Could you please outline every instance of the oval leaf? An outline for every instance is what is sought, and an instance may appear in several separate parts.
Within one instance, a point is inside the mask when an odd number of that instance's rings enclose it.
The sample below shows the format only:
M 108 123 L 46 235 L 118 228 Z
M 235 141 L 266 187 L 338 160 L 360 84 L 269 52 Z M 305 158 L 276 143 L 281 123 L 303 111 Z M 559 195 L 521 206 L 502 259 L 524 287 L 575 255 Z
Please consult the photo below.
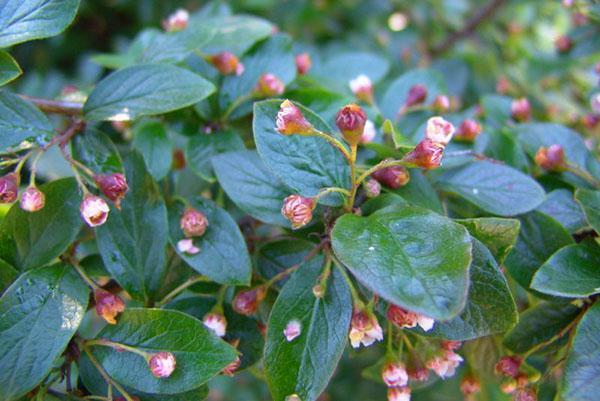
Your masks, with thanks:
M 213 167 L 211 163 L 212 158 L 217 155 L 223 153 L 244 150 L 245 146 L 241 137 L 234 131 L 230 131 L 217 132 L 209 134 L 199 133 L 192 137 L 188 143 L 186 149 L 185 158 L 188 166 L 201 177 L 208 181 L 214 181 Z M 239 164 L 237 168 L 242 168 Z M 237 191 L 242 191 L 238 187 Z
M 586 227 L 587 225 L 586 217 L 581 205 L 577 203 L 572 192 L 567 189 L 557 189 L 547 194 L 546 201 L 536 209 L 554 218 L 572 233 L 574 233 Z M 600 218 L 599 216 L 598 225 L 600 230 Z
M 582 188 L 578 188 L 575 193 L 575 198 L 579 203 L 582 207 L 586 217 L 587 222 L 589 223 L 596 232 L 600 233 L 600 191 L 595 191 Z
M 156 180 L 160 180 L 168 174 L 172 166 L 173 150 L 173 145 L 167 134 L 164 124 L 157 121 L 148 121 L 139 125 L 134 128 L 134 136 L 133 145 L 142 155 L 148 170 Z
M 23 73 L 20 67 L 10 54 L 4 51 L 0 50 L 0 85 L 3 85 L 15 79 Z
M 513 219 L 506 219 L 490 217 L 485 217 L 481 218 L 459 219 L 454 221 L 466 227 L 470 234 L 485 245 L 492 253 L 497 262 L 502 264 L 516 243 L 520 228 L 520 224 L 519 220 Z

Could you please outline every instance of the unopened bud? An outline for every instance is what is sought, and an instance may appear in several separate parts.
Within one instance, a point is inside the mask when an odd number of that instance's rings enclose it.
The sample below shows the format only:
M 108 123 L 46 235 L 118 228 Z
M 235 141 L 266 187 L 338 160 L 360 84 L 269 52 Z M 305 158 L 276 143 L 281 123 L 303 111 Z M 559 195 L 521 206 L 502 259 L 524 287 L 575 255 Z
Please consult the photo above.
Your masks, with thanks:
M 537 395 L 534 389 L 530 387 L 525 387 L 527 388 L 521 388 L 517 389 L 515 394 L 514 397 L 514 401 L 537 401 Z
M 363 182 L 363 187 L 365 194 L 368 198 L 374 198 L 380 195 L 381 191 L 381 184 L 375 179 L 369 179 Z
M 409 90 L 405 103 L 405 107 L 410 107 L 421 104 L 424 102 L 427 97 L 428 92 L 426 86 L 419 84 L 417 84 L 412 86 Z
M 504 356 L 495 364 L 495 372 L 500 375 L 504 376 L 513 377 L 517 377 L 523 359 L 518 356 Z
M 290 342 L 297 338 L 301 333 L 301 323 L 296 320 L 292 320 L 287 323 L 287 324 L 283 332 L 283 334 L 288 342 Z
M 455 140 L 465 142 L 472 142 L 482 133 L 482 129 L 481 125 L 477 121 L 470 119 L 465 119 L 461 124 L 458 129 L 455 136 L 454 135 Z
M 496 85 L 496 92 L 503 95 L 507 93 L 508 93 L 511 88 L 510 82 L 509 82 L 507 78 L 503 77 L 500 77 L 497 82 Z
M 312 65 L 312 61 L 310 55 L 307 53 L 302 53 L 300 54 L 299 54 L 295 57 L 295 61 L 298 75 L 302 75 L 307 74 Z
M 350 104 L 341 108 L 337 113 L 335 121 L 338 128 L 346 141 L 353 146 L 358 144 L 364 131 L 367 120 L 367 116 L 361 107 L 355 104 Z
M 284 217 L 289 220 L 293 229 L 297 229 L 302 227 L 309 223 L 312 219 L 312 212 L 316 205 L 315 201 L 310 198 L 306 198 L 299 195 L 290 195 L 284 199 L 281 212 Z
M 284 93 L 285 89 L 285 84 L 277 77 L 273 74 L 267 73 L 261 75 L 256 86 L 254 91 L 257 96 L 264 97 L 271 97 L 278 96 Z
M 223 75 L 230 75 L 234 74 L 238 76 L 244 72 L 244 66 L 234 54 L 230 52 L 225 51 L 208 57 L 208 61 Z
M 22 193 L 20 201 L 20 208 L 28 212 L 35 212 L 40 210 L 44 207 L 45 203 L 45 197 L 44 193 L 34 186 L 30 186 Z
M 349 336 L 350 341 L 353 348 L 359 348 L 361 344 L 366 347 L 371 346 L 374 342 L 383 340 L 383 331 L 376 317 L 371 311 L 356 309 L 353 314 Z
M 432 329 L 434 325 L 434 319 L 418 313 L 407 310 L 394 304 L 390 304 L 387 313 L 388 320 L 400 328 L 412 328 L 418 325 L 425 331 L 428 331 Z
M 392 388 L 388 388 L 388 393 L 387 397 L 388 401 L 410 401 L 411 397 L 411 389 L 408 387 L 390 387 Z
M 236 359 L 224 368 L 221 373 L 224 375 L 229 376 L 233 376 L 234 374 L 240 366 L 241 364 L 241 360 L 239 356 L 236 356 Z
M 184 211 L 180 220 L 180 227 L 186 237 L 199 237 L 203 235 L 208 227 L 209 223 L 205 215 L 201 212 L 191 207 L 187 207 Z
M 382 370 L 381 375 L 384 382 L 388 387 L 400 387 L 405 386 L 408 382 L 408 375 L 404 364 L 400 362 L 391 362 L 386 364 Z
M 531 107 L 529 102 L 527 98 L 521 98 L 512 101 L 511 108 L 511 114 L 513 119 L 519 122 L 524 122 L 529 120 L 531 116 Z
M 83 219 L 89 227 L 94 227 L 99 226 L 105 223 L 108 217 L 110 209 L 107 203 L 104 199 L 94 195 L 87 194 L 80 205 L 80 212 Z
M 404 156 L 403 161 L 413 164 L 413 165 L 427 170 L 436 168 L 440 166 L 442 159 L 444 150 L 444 146 L 436 142 L 434 142 L 429 139 L 424 139 L 410 152 Z
M 595 128 L 600 122 L 600 115 L 596 115 L 589 113 L 582 117 L 582 123 L 587 129 L 591 130 Z
M 545 147 L 540 147 L 536 153 L 534 159 L 536 164 L 546 171 L 556 171 L 556 172 L 564 170 L 566 167 L 566 160 L 563 148 L 557 144 L 553 144 L 547 148 Z
M 17 200 L 18 194 L 19 176 L 15 173 L 10 173 L 0 177 L 0 203 L 11 203 Z
M 477 393 L 481 391 L 481 385 L 479 380 L 473 376 L 467 376 L 462 379 L 462 380 L 460 384 L 460 388 L 461 392 L 465 395 L 469 395 Z
M 162 25 L 164 30 L 168 32 L 173 32 L 180 31 L 187 28 L 189 19 L 189 14 L 187 10 L 183 9 L 178 9 L 166 19 L 162 21 Z
M 365 103 L 372 104 L 374 96 L 373 86 L 372 82 L 368 76 L 362 74 L 353 79 L 349 83 L 350 89 L 358 100 L 364 101 Z
M 325 289 L 323 285 L 319 283 L 320 284 L 315 284 L 312 289 L 313 295 L 317 298 L 323 298 L 325 294 Z
M 200 248 L 199 248 L 195 246 L 192 238 L 184 238 L 186 239 L 179 240 L 177 243 L 177 248 L 179 252 L 185 253 L 191 255 L 192 255 L 196 254 L 200 252 Z
M 116 316 L 125 310 L 125 304 L 123 300 L 118 296 L 102 289 L 96 289 L 94 293 L 95 303 L 95 308 L 98 315 L 104 319 L 107 323 L 112 324 L 116 324 Z
M 426 128 L 426 132 L 425 137 L 430 140 L 443 146 L 446 146 L 450 141 L 455 131 L 455 128 L 453 124 L 441 117 L 437 116 L 428 119 Z
M 237 293 L 233 300 L 232 305 L 234 311 L 240 314 L 248 316 L 253 314 L 257 311 L 260 304 L 265 299 L 266 293 L 265 288 L 261 286 L 257 287 Z
M 380 183 L 385 186 L 392 189 L 396 189 L 401 187 L 407 184 L 410 180 L 410 175 L 408 169 L 402 166 L 392 166 L 380 169 L 371 174 L 372 177 Z
M 281 134 L 288 135 L 296 134 L 303 135 L 308 135 L 314 132 L 315 130 L 311 123 L 305 118 L 301 110 L 295 104 L 288 100 L 284 100 L 280 105 L 280 109 L 276 117 L 276 128 Z
M 100 175 L 96 175 L 93 177 L 95 182 L 98 187 L 107 198 L 114 202 L 116 207 L 120 208 L 121 201 L 125 196 L 128 190 L 128 185 L 125 176 L 120 173 L 112 173 L 114 174 Z
M 450 109 L 451 105 L 450 103 L 450 99 L 445 95 L 437 95 L 433 102 L 431 106 L 434 112 L 439 113 L 447 113 Z
M 568 36 L 564 35 L 556 39 L 555 43 L 554 43 L 556 50 L 560 53 L 567 53 L 571 50 L 573 46 L 573 42 L 572 41 Z
M 152 373 L 155 377 L 160 378 L 168 377 L 172 374 L 176 367 L 176 361 L 175 357 L 172 353 L 168 352 L 159 352 L 151 357 L 148 363 L 150 369 Z
M 224 337 L 226 333 L 227 322 L 226 318 L 222 314 L 216 313 L 208 313 L 204 316 L 203 321 L 204 325 L 215 333 L 219 337 Z

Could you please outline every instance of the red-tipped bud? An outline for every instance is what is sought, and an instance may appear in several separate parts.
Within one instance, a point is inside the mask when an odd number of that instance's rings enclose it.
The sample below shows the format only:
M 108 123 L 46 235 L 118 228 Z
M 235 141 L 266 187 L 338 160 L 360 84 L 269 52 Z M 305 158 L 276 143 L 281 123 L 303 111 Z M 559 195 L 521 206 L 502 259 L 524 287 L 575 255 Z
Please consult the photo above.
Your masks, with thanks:
M 302 53 L 300 54 L 299 54 L 295 57 L 295 61 L 298 75 L 302 75 L 307 74 L 312 65 L 312 61 L 310 55 L 307 53 Z
M 409 311 L 391 303 L 387 312 L 387 319 L 400 328 L 412 328 L 418 325 L 425 331 L 428 331 L 432 329 L 434 325 L 434 319 L 418 313 Z
M 335 121 L 338 128 L 347 142 L 352 145 L 357 145 L 360 141 L 362 135 L 364 131 L 367 120 L 367 116 L 361 107 L 355 104 L 350 104 L 341 108 L 337 113 Z
M 467 376 L 462 379 L 462 380 L 460 384 L 460 388 L 461 392 L 465 395 L 469 395 L 474 394 L 480 392 L 481 388 L 481 385 L 479 380 L 473 376 Z
M 234 74 L 238 76 L 244 72 L 244 66 L 234 54 L 230 52 L 225 51 L 208 57 L 208 61 L 223 75 L 230 75 Z
M 158 378 L 163 378 L 168 377 L 172 374 L 176 367 L 176 361 L 175 357 L 172 353 L 168 352 L 159 352 L 151 357 L 148 363 L 150 369 L 153 375 Z
M 529 387 L 525 387 L 527 388 L 523 388 L 517 389 L 517 390 L 514 396 L 514 401 L 537 401 L 537 396 L 536 392 L 533 388 Z
M 427 122 L 425 138 L 430 140 L 443 146 L 446 146 L 450 141 L 455 131 L 455 128 L 453 124 L 441 117 L 437 116 L 435 117 L 429 118 Z
M 444 150 L 444 146 L 436 142 L 434 142 L 429 139 L 424 139 L 410 152 L 404 156 L 403 161 L 411 163 L 415 166 L 425 169 L 433 169 L 440 166 L 442 159 Z
M 234 311 L 240 314 L 248 316 L 253 314 L 257 311 L 260 304 L 265 299 L 266 293 L 265 288 L 261 286 L 237 293 L 233 300 L 232 305 Z
M 271 97 L 278 96 L 284 93 L 285 89 L 285 84 L 277 77 L 273 74 L 267 73 L 260 76 L 259 80 L 255 88 L 255 95 L 262 97 Z
M 462 122 L 457 131 L 455 137 L 456 141 L 468 142 L 472 142 L 480 135 L 482 131 L 482 126 L 476 121 L 471 119 L 467 119 Z
M 405 386 L 408 382 L 408 375 L 404 364 L 400 362 L 390 362 L 385 365 L 381 373 L 382 378 L 387 387 L 400 387 Z
M 556 50 L 560 53 L 567 53 L 572 49 L 573 45 L 573 43 L 571 39 L 567 36 L 563 35 L 556 39 L 554 43 Z
M 11 203 L 17 200 L 18 194 L 19 176 L 14 173 L 10 173 L 0 177 L 0 203 Z
M 301 323 L 297 320 L 292 320 L 287 323 L 287 324 L 284 330 L 283 329 L 283 334 L 286 339 L 286 341 L 290 342 L 292 341 L 301 335 L 302 330 Z
M 375 315 L 370 311 L 356 309 L 354 312 L 351 323 L 351 329 L 349 335 L 350 342 L 353 348 L 359 348 L 361 344 L 366 347 L 371 346 L 374 342 L 383 340 L 383 331 Z
M 115 319 L 117 315 L 125 310 L 125 304 L 123 300 L 118 296 L 102 289 L 97 289 L 94 293 L 95 302 L 96 304 L 95 306 L 97 314 L 104 319 L 107 323 L 111 324 L 115 324 L 117 323 Z
M 281 211 L 282 215 L 291 222 L 292 229 L 297 229 L 302 227 L 309 223 L 312 219 L 312 212 L 316 205 L 315 201 L 310 198 L 305 198 L 299 195 L 290 195 L 284 199 Z
M 83 219 L 89 227 L 94 227 L 99 226 L 105 223 L 108 217 L 110 209 L 106 201 L 100 197 L 93 195 L 87 194 L 80 205 L 80 213 Z
M 241 360 L 239 356 L 236 356 L 236 359 L 224 368 L 221 373 L 224 375 L 229 376 L 233 376 L 234 374 L 240 366 L 241 364 Z
M 183 30 L 188 27 L 189 18 L 189 14 L 187 10 L 183 9 L 178 9 L 172 14 L 168 16 L 168 18 L 162 21 L 162 25 L 164 30 L 168 32 L 174 32 Z
M 547 148 L 545 147 L 540 147 L 536 153 L 534 160 L 536 164 L 546 171 L 563 171 L 566 167 L 566 160 L 563 148 L 557 144 L 553 144 Z
M 381 192 L 381 184 L 375 179 L 369 179 L 363 182 L 363 188 L 365 192 L 365 195 L 369 198 L 374 198 L 378 196 Z
M 388 401 L 410 401 L 411 397 L 411 391 L 410 387 L 392 387 L 388 389 L 388 393 L 387 397 Z
M 428 92 L 426 86 L 419 84 L 417 84 L 412 86 L 409 90 L 405 103 L 405 107 L 410 107 L 421 104 L 426 100 Z
M 401 166 L 391 166 L 375 171 L 371 176 L 380 183 L 385 186 L 392 189 L 396 189 L 401 187 L 407 184 L 410 180 L 410 176 L 409 172 L 405 167 Z
M 438 95 L 434 100 L 431 105 L 432 109 L 437 113 L 445 113 L 449 111 L 451 106 L 450 101 L 450 99 L 445 95 Z
M 45 194 L 35 187 L 34 186 L 30 186 L 22 193 L 20 201 L 20 208 L 28 212 L 35 212 L 40 210 L 44 207 L 45 203 Z
M 362 74 L 353 79 L 349 83 L 350 88 L 353 93 L 357 99 L 369 104 L 373 104 L 374 95 L 373 84 L 369 77 L 363 74 Z
M 224 337 L 226 333 L 227 323 L 226 317 L 221 314 L 217 313 L 208 313 L 203 317 L 203 322 L 206 327 L 211 330 L 219 337 Z
M 529 120 L 531 116 L 531 107 L 529 102 L 527 98 L 520 98 L 513 101 L 511 105 L 511 114 L 513 119 L 519 122 L 524 122 Z
M 495 370 L 496 374 L 504 376 L 516 378 L 519 373 L 519 370 L 523 359 L 518 356 L 504 356 L 499 360 L 495 366 Z
M 116 207 L 120 209 L 120 204 L 127 192 L 129 188 L 125 176 L 120 173 L 112 173 L 114 174 L 100 175 L 95 175 L 94 180 L 97 186 L 107 198 L 114 202 Z
M 186 237 L 199 237 L 203 235 L 208 227 L 209 223 L 205 215 L 201 212 L 191 207 L 187 207 L 184 211 L 180 220 L 180 227 Z
M 302 112 L 295 104 L 288 100 L 284 100 L 280 105 L 280 109 L 276 117 L 276 128 L 281 134 L 288 135 L 296 134 L 303 135 L 307 135 L 313 133 L 315 130 L 311 123 L 305 118 Z

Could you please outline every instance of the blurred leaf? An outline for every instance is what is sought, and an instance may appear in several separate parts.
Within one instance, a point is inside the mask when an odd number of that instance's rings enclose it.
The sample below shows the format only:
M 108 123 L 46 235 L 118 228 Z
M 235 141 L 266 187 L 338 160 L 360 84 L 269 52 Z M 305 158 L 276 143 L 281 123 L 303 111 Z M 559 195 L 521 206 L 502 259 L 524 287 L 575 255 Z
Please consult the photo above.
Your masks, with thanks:
M 215 178 L 211 161 L 214 156 L 226 152 L 241 151 L 245 149 L 244 143 L 241 137 L 235 131 L 227 130 L 228 131 L 217 132 L 208 134 L 198 133 L 191 138 L 188 143 L 186 149 L 186 160 L 189 167 L 202 178 L 208 181 L 214 182 Z M 241 191 L 237 187 L 235 191 Z M 237 168 L 241 168 L 238 164 Z
M 208 19 L 200 14 L 192 17 L 191 22 L 192 24 L 196 23 L 203 24 L 214 32 L 214 34 L 210 41 L 203 48 L 204 53 L 215 54 L 224 51 L 228 51 L 240 56 L 257 42 L 262 39 L 270 35 L 273 31 L 274 26 L 270 22 L 254 16 L 246 15 L 225 16 L 213 17 Z
M 155 180 L 159 181 L 168 174 L 172 166 L 173 150 L 173 145 L 167 134 L 164 124 L 157 121 L 147 121 L 135 126 L 134 131 L 133 147 L 137 149 L 142 155 L 148 170 Z
M 21 75 L 22 71 L 18 63 L 14 60 L 10 54 L 0 49 L 0 85 L 4 85 L 12 81 Z
M 384 78 L 390 67 L 388 60 L 379 54 L 367 52 L 347 52 L 334 55 L 326 59 L 323 64 L 310 73 L 339 83 L 341 88 L 345 89 L 345 91 L 350 91 L 349 82 L 361 75 L 366 75 L 374 83 L 376 83 Z

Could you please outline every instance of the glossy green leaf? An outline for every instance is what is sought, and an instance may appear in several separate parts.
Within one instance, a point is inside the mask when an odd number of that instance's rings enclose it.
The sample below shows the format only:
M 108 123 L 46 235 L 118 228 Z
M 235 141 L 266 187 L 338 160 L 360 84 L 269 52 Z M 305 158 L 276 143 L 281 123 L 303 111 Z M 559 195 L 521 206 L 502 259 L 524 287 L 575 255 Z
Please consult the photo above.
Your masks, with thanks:
M 264 163 L 272 171 L 290 188 L 296 193 L 306 197 L 313 197 L 321 190 L 327 187 L 336 187 L 349 188 L 349 167 L 346 160 L 340 151 L 321 138 L 296 135 L 286 136 L 279 133 L 275 127 L 275 121 L 281 100 L 268 100 L 259 103 L 255 103 L 253 125 L 254 137 L 258 151 Z M 332 132 L 328 125 L 310 110 L 298 105 L 308 120 L 318 129 L 328 133 Z M 342 204 L 342 196 L 333 195 L 321 198 L 320 202 L 327 205 L 338 206 Z
M 264 278 L 270 278 L 283 271 L 293 266 L 302 262 L 316 245 L 316 244 L 306 240 L 296 239 L 285 239 L 266 243 L 257 250 L 256 255 L 256 265 L 259 272 Z
M 4 400 L 15 400 L 32 389 L 46 377 L 56 360 L 62 353 L 79 326 L 87 309 L 89 290 L 71 266 L 60 264 L 28 271 L 9 287 L 0 300 L 0 379 L 0 398 Z
M 235 220 L 225 211 L 209 200 L 197 196 L 188 200 L 191 206 L 205 215 L 209 223 L 207 230 L 201 237 L 193 238 L 194 245 L 201 250 L 195 254 L 189 254 L 178 250 L 177 243 L 184 238 L 180 225 L 180 219 L 187 205 L 180 201 L 175 202 L 169 206 L 170 241 L 181 258 L 195 270 L 221 284 L 246 285 L 250 283 L 251 269 L 250 259 L 245 241 Z
M 251 216 L 266 223 L 287 227 L 290 223 L 280 214 L 284 198 L 290 195 L 292 191 L 286 188 L 279 178 L 266 168 L 256 151 L 248 151 L 230 152 L 213 157 L 212 163 L 219 182 L 227 194 L 238 207 Z
M 318 256 L 302 266 L 287 282 L 276 301 L 269 317 L 264 362 L 266 378 L 274 401 L 284 401 L 287 395 L 297 394 L 302 401 L 315 401 L 326 386 L 334 372 L 345 348 L 352 312 L 352 302 L 349 288 L 340 273 L 335 268 L 328 282 L 325 298 L 315 298 L 312 289 L 322 272 L 323 256 Z M 283 332 L 289 322 L 294 320 L 300 323 L 301 335 L 288 342 Z
M 510 331 L 506 335 L 504 339 L 504 345 L 513 352 L 521 354 L 528 352 L 535 347 L 548 342 L 572 322 L 575 317 L 580 313 L 580 309 L 570 303 L 563 304 L 543 302 L 526 310 L 520 315 L 518 324 Z
M 161 64 L 145 64 L 130 67 L 114 72 L 99 82 L 89 96 L 84 106 L 85 118 L 91 120 L 103 120 L 120 121 L 133 120 L 141 116 L 160 114 L 186 107 L 201 101 L 214 91 L 214 86 L 209 82 L 200 76 L 182 68 Z
M 16 146 L 26 140 L 41 144 L 45 144 L 55 133 L 52 125 L 45 115 L 35 107 L 28 102 L 13 94 L 4 90 L 0 90 L 0 151 Z
M 529 288 L 533 276 L 539 267 L 555 252 L 564 246 L 573 244 L 573 240 L 567 230 L 552 218 L 540 212 L 534 211 L 519 218 L 521 225 L 521 229 L 515 246 L 507 258 L 505 264 L 510 274 L 519 284 L 525 288 Z
M 0 12 L 0 47 L 4 48 L 26 41 L 54 36 L 62 32 L 73 20 L 76 14 L 79 4 L 79 0 L 24 0 L 20 1 L 6 0 L 2 0 L 0 3 L 1 14 Z
M 546 200 L 536 209 L 550 216 L 551 216 L 559 222 L 572 233 L 579 231 L 587 226 L 586 218 L 581 206 L 576 201 L 572 192 L 566 189 L 557 189 L 547 194 Z
M 393 193 L 385 193 L 373 198 L 371 198 L 361 205 L 361 209 L 362 215 L 367 216 L 385 208 L 395 209 L 401 207 L 408 206 L 409 204 L 405 199 L 398 195 Z
M 545 193 L 542 187 L 530 177 L 510 167 L 503 165 L 486 161 L 471 163 L 445 172 L 439 179 L 439 185 L 443 190 L 457 194 L 466 199 L 487 212 L 502 216 L 513 216 L 531 211 L 542 203 L 545 199 Z
M 148 121 L 138 125 L 134 129 L 134 136 L 133 145 L 142 155 L 148 170 L 155 180 L 160 180 L 168 174 L 171 168 L 173 156 L 173 145 L 167 134 L 164 124 L 157 121 Z
M 600 233 L 600 191 L 595 191 L 583 188 L 578 188 L 575 193 L 575 198 L 577 202 L 581 205 L 585 214 L 587 222 L 592 226 L 596 232 Z
M 533 277 L 531 284 L 531 288 L 546 294 L 563 297 L 572 298 L 581 298 L 600 293 L 600 247 L 595 243 L 591 242 L 567 246 L 561 249 L 554 254 L 541 266 Z
M 600 365 L 600 338 L 598 334 L 600 331 L 600 303 L 596 303 L 587 311 L 577 326 L 573 343 L 566 362 L 564 375 L 562 379 L 561 394 L 565 401 L 588 401 L 597 398 L 600 391 L 600 382 L 598 379 L 598 368 Z
M 470 234 L 485 245 L 490 251 L 499 264 L 502 264 L 516 243 L 520 228 L 520 224 L 519 220 L 513 219 L 506 219 L 490 217 L 485 217 L 481 218 L 459 219 L 454 221 L 466 227 Z
M 79 206 L 81 198 L 75 179 L 67 178 L 50 182 L 39 187 L 45 195 L 46 200 L 45 207 L 39 211 L 34 213 L 24 212 L 17 203 L 13 205 L 0 227 L 0 256 L 6 261 L 21 270 L 25 270 L 45 265 L 59 256 L 66 251 L 76 237 L 81 228 L 82 222 L 79 212 Z
M 215 54 L 224 51 L 229 51 L 239 56 L 260 40 L 265 38 L 270 35 L 273 31 L 274 26 L 269 22 L 263 19 L 254 16 L 246 15 L 224 16 L 215 17 L 207 19 L 205 16 L 197 15 L 191 18 L 193 24 L 195 22 L 205 25 L 213 31 L 213 35 L 208 44 L 204 45 L 203 52 L 210 54 Z
M 18 77 L 22 74 L 22 70 L 18 64 L 10 54 L 0 49 L 0 85 L 4 85 L 10 82 Z
M 187 154 L 185 158 L 188 166 L 201 177 L 206 180 L 211 181 L 215 180 L 212 163 L 211 162 L 213 157 L 219 154 L 227 152 L 240 151 L 245 149 L 244 143 L 241 137 L 234 131 L 229 130 L 228 131 L 216 132 L 210 134 L 198 133 L 190 139 L 185 150 Z
M 469 293 L 466 305 L 462 312 L 456 317 L 448 321 L 436 322 L 432 331 L 432 335 L 438 335 L 446 339 L 463 341 L 507 331 L 517 323 L 518 315 L 515 303 L 509 289 L 505 278 L 489 250 L 479 241 L 473 238 L 472 261 L 470 268 L 470 282 Z
M 394 193 L 399 195 L 413 205 L 418 206 L 425 207 L 443 215 L 444 211 L 439 196 L 429 181 L 421 171 L 414 169 L 410 169 L 410 181 L 404 186 L 392 191 Z
M 176 370 L 167 378 L 157 378 L 153 376 L 143 357 L 129 352 L 120 352 L 108 347 L 93 346 L 93 353 L 109 375 L 120 383 L 142 392 L 156 394 L 176 394 L 192 390 L 201 386 L 235 359 L 236 355 L 235 349 L 206 329 L 201 321 L 181 312 L 170 310 L 129 308 L 118 317 L 118 324 L 106 326 L 97 337 L 126 344 L 151 353 L 163 351 L 171 352 L 176 358 Z
M 468 288 L 468 269 L 471 262 L 471 241 L 466 229 L 448 219 L 428 210 L 416 207 L 403 207 L 395 211 L 387 208 L 366 217 L 347 214 L 338 219 L 332 233 L 332 246 L 336 255 L 364 285 L 385 299 L 404 308 L 441 320 L 447 320 L 459 314 L 465 304 Z
M 85 132 L 74 137 L 71 143 L 73 157 L 84 164 L 93 171 L 98 174 L 108 174 L 112 173 L 123 172 L 123 166 L 121 157 L 116 147 L 109 137 L 102 132 L 92 128 L 87 128 Z
M 130 188 L 121 204 L 121 211 L 112 206 L 107 222 L 95 229 L 97 244 L 106 268 L 122 287 L 135 299 L 147 303 L 152 300 L 160 289 L 165 272 L 166 247 L 168 238 L 168 227 L 166 207 L 156 184 L 146 170 L 142 156 L 134 152 L 125 159 L 125 174 Z
M 4 261 L 0 258 L 0 293 L 12 283 L 19 275 L 18 271 L 9 264 Z

